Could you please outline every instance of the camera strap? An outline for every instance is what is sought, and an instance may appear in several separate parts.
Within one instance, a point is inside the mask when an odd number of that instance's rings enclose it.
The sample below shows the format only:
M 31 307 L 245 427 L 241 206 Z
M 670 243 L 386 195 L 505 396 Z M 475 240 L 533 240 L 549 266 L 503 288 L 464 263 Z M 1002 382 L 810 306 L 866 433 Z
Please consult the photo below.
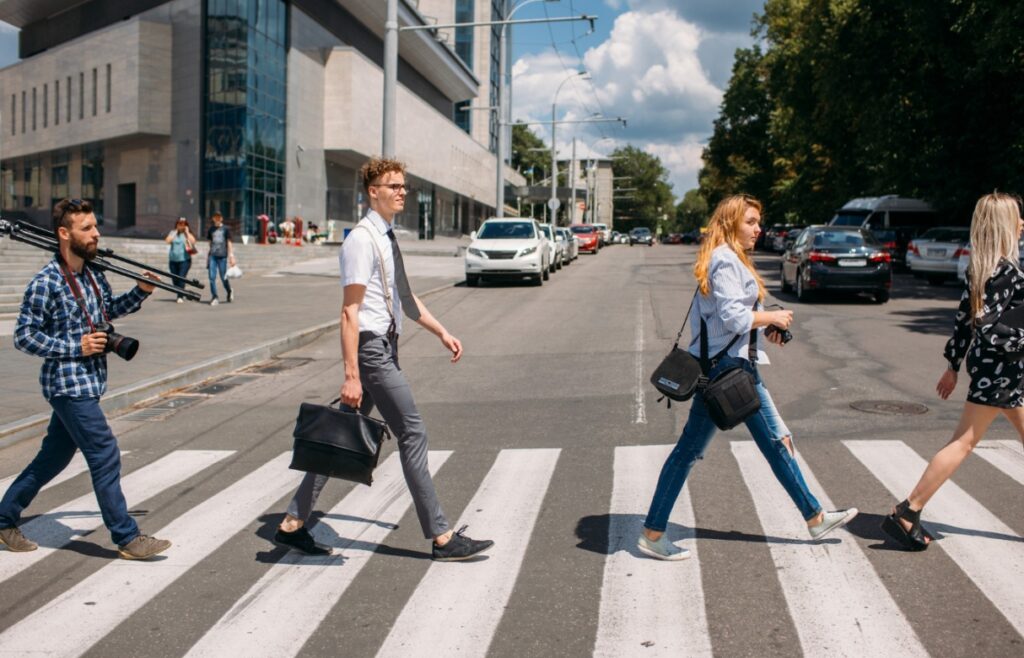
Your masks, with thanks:
M 85 303 L 84 297 L 73 274 L 63 259 L 58 254 L 58 261 L 61 273 L 71 292 L 77 304 L 82 311 L 88 324 L 90 329 L 90 333 L 95 333 L 95 327 Z M 83 265 L 83 272 L 88 278 L 95 293 L 104 321 L 109 322 L 104 306 L 103 299 L 97 284 L 94 278 L 86 265 Z

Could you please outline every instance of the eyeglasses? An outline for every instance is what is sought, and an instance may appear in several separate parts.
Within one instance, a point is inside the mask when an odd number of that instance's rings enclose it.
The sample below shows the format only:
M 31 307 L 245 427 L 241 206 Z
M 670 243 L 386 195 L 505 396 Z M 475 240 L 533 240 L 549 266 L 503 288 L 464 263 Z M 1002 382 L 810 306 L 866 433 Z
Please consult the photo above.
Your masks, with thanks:
M 382 184 L 372 184 L 372 186 L 379 187 L 384 187 L 389 188 L 392 192 L 396 194 L 400 192 L 406 193 L 410 190 L 406 185 L 398 183 L 394 183 L 386 184 L 380 183 Z

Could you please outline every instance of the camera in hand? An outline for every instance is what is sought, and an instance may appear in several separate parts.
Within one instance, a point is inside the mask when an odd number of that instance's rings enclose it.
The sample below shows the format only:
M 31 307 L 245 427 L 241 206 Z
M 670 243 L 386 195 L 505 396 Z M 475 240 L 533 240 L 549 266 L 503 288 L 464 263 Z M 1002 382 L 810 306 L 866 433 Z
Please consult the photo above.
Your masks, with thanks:
M 105 345 L 104 353 L 108 353 L 112 352 L 128 362 L 136 355 L 140 345 L 138 340 L 130 337 L 124 336 L 115 332 L 113 325 L 108 322 L 104 322 L 96 325 L 95 330 L 98 333 L 105 333 L 107 336 L 107 341 Z
M 766 337 L 777 333 L 781 334 L 781 343 L 784 344 L 788 343 L 793 337 L 792 333 L 787 329 L 780 329 L 774 325 L 769 325 L 765 330 Z

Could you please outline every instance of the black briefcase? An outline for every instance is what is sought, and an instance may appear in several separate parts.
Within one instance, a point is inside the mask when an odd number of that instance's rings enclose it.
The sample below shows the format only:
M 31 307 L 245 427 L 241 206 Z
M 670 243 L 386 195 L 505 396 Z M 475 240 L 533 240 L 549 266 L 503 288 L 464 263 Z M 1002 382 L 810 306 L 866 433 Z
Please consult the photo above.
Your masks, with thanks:
M 338 400 L 334 400 L 327 406 L 308 403 L 301 404 L 293 435 L 294 439 L 293 453 L 290 468 L 368 485 L 372 484 L 372 474 L 378 463 L 382 442 L 390 437 L 386 424 L 357 412 L 333 407 Z

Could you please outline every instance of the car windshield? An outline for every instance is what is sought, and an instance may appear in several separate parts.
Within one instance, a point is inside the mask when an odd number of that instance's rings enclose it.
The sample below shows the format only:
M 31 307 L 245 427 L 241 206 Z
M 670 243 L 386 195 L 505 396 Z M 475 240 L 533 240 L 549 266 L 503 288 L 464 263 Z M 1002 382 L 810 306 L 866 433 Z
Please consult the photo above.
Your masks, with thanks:
M 920 238 L 922 240 L 928 240 L 942 242 L 951 242 L 966 243 L 969 238 L 970 229 L 966 228 L 933 228 L 926 231 Z
M 858 211 L 840 210 L 830 223 L 837 226 L 861 226 L 869 213 L 866 211 Z
M 818 233 L 813 237 L 813 246 L 816 248 L 849 248 L 875 244 L 874 240 L 859 232 L 851 231 L 827 231 Z
M 550 226 L 543 226 L 543 225 L 539 227 L 546 238 L 551 239 L 552 235 Z
M 535 237 L 533 225 L 531 222 L 485 222 L 477 236 L 480 239 L 530 239 Z
M 593 233 L 594 229 L 593 226 L 572 226 L 571 229 L 573 233 L 580 234 L 588 234 Z
M 646 235 L 650 234 L 650 230 L 646 228 L 639 228 L 632 231 L 633 235 L 640 236 Z

